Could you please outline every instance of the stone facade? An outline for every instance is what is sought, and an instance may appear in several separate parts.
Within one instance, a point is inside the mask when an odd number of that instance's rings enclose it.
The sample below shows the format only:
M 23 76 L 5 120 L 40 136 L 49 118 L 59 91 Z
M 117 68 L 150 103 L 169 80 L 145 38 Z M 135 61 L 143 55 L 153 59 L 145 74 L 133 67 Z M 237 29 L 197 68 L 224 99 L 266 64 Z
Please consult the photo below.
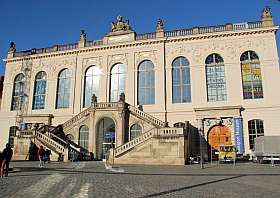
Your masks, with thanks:
M 74 44 L 38 49 L 22 52 L 17 52 L 13 43 L 5 60 L 6 65 L 5 78 L 0 117 L 1 133 L 0 145 L 2 149 L 8 140 L 10 127 L 18 125 L 16 118 L 20 112 L 11 110 L 11 102 L 15 77 L 20 73 L 25 74 L 25 106 L 21 113 L 25 116 L 33 116 L 36 123 L 47 123 L 39 116 L 52 114 L 52 125 L 64 124 L 65 134 L 72 134 L 76 143 L 79 139 L 79 129 L 82 125 L 86 125 L 90 128 L 89 137 L 89 151 L 96 153 L 96 127 L 100 119 L 107 117 L 114 120 L 117 135 L 116 146 L 120 146 L 125 143 L 125 134 L 129 132 L 129 127 L 138 122 L 147 131 L 149 127 L 146 121 L 132 117 L 129 121 L 127 130 L 121 125 L 122 113 L 118 109 L 114 110 L 89 112 L 83 119 L 70 126 L 66 126 L 65 122 L 70 120 L 81 112 L 87 110 L 83 106 L 85 73 L 88 68 L 93 65 L 97 66 L 101 72 L 99 87 L 100 93 L 97 98 L 98 102 L 110 102 L 110 73 L 113 66 L 118 63 L 126 65 L 125 90 L 125 101 L 132 106 L 138 106 L 138 67 L 141 62 L 149 60 L 154 64 L 155 98 L 154 104 L 143 105 L 143 111 L 148 113 L 171 126 L 176 123 L 188 121 L 193 126 L 201 129 L 207 143 L 208 134 L 211 127 L 218 125 L 218 121 L 222 120 L 231 130 L 233 141 L 235 135 L 233 123 L 236 118 L 241 118 L 244 149 L 244 153 L 250 153 L 248 121 L 258 119 L 263 121 L 264 135 L 279 135 L 280 93 L 276 91 L 280 83 L 278 56 L 275 36 L 278 26 L 273 25 L 271 14 L 264 10 L 262 21 L 253 23 L 226 24 L 221 26 L 201 27 L 196 27 L 189 29 L 170 31 L 164 31 L 163 22 L 158 20 L 156 32 L 147 34 L 136 34 L 129 25 L 120 19 L 112 28 L 112 32 L 108 33 L 101 41 L 86 41 L 85 31 L 81 32 L 80 41 Z M 240 56 L 245 52 L 250 50 L 256 52 L 259 58 L 263 91 L 263 99 L 243 99 L 241 68 Z M 211 102 L 207 100 L 207 92 L 205 62 L 206 57 L 214 53 L 221 55 L 224 61 L 225 68 L 226 90 L 227 100 Z M 172 103 L 172 62 L 178 57 L 186 57 L 190 64 L 191 101 L 182 103 Z M 56 93 L 59 72 L 64 68 L 68 68 L 72 72 L 69 108 L 56 109 Z M 44 109 L 32 110 L 35 75 L 41 71 L 46 72 L 47 76 L 46 96 Z M 159 139 L 148 140 L 154 145 L 159 145 L 155 152 L 161 152 L 161 146 L 165 143 Z M 169 147 L 178 151 L 182 150 L 184 141 L 178 140 L 180 146 Z M 144 151 L 140 151 L 143 155 Z

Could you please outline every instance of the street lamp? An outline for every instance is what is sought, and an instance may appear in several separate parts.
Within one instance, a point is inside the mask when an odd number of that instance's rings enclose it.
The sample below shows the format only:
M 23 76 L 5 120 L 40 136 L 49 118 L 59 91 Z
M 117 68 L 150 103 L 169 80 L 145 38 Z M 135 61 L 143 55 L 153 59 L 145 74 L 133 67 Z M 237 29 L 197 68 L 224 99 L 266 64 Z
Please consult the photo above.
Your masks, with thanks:
M 200 144 L 200 165 L 202 170 L 204 168 L 203 159 L 203 144 L 202 146 L 203 142 L 203 137 L 204 139 L 203 131 L 201 127 L 199 127 L 198 131 L 199 129 Z

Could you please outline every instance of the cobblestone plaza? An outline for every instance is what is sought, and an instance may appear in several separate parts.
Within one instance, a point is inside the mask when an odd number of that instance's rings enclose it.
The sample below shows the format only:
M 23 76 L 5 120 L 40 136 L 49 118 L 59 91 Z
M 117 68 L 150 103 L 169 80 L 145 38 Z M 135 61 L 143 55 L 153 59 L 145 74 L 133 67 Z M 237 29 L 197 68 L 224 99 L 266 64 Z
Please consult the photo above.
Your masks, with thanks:
M 231 164 L 222 164 L 218 166 L 217 164 L 206 164 L 204 169 L 200 169 L 200 165 L 180 166 L 140 166 L 136 165 L 130 166 L 122 166 L 117 168 L 107 169 L 102 162 L 79 162 L 69 163 L 53 162 L 40 169 L 37 162 L 12 162 L 11 165 L 14 169 L 10 174 L 8 178 L 1 178 L 0 183 L 0 194 L 2 198 L 11 197 L 61 197 L 148 197 L 224 197 L 279 197 L 280 191 L 279 187 L 280 183 L 280 167 L 278 164 L 273 167 L 268 164 L 237 163 L 235 167 Z

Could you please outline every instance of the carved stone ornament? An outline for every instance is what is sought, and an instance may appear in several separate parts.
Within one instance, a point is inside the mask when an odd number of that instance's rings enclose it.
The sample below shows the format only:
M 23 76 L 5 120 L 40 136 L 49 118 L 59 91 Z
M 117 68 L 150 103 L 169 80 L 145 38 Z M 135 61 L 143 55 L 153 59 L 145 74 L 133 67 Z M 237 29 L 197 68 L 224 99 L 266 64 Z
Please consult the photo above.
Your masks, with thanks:
M 116 23 L 114 22 L 111 23 L 111 32 L 125 31 L 130 30 L 131 30 L 131 28 L 129 24 L 129 20 L 123 20 L 123 17 L 119 15 L 117 18 L 117 22 Z

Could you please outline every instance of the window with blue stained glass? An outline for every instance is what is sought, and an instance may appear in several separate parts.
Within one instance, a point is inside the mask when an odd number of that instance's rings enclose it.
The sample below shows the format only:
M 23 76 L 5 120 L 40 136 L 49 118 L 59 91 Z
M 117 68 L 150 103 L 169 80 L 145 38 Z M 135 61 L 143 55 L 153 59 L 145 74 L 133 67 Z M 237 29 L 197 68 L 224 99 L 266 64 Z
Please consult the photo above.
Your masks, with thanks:
M 242 54 L 240 58 L 241 64 L 242 81 L 243 87 L 243 98 L 246 99 L 254 99 L 263 98 L 262 78 L 261 71 L 260 63 L 258 55 L 253 51 L 247 51 Z
M 121 93 L 125 93 L 125 86 L 126 72 L 126 68 L 124 64 L 120 63 L 119 63 L 117 64 L 116 64 L 112 67 L 110 75 L 110 102 L 117 102 Z
M 21 110 L 23 108 L 24 102 L 24 93 L 25 81 L 23 73 L 19 74 L 15 77 L 13 90 L 12 99 L 11 110 Z
M 184 57 L 178 57 L 173 61 L 172 66 L 172 102 L 175 103 L 182 103 L 191 102 L 191 90 L 190 71 L 190 65 L 188 60 Z
M 46 88 L 46 76 L 47 76 L 45 72 L 42 71 L 38 73 L 35 78 L 34 90 L 33 101 L 33 105 L 32 109 L 44 109 L 45 107 Z
M 139 64 L 138 71 L 138 104 L 145 105 L 150 104 L 154 104 L 155 102 L 155 89 L 154 64 L 149 60 L 145 60 Z
M 223 101 L 227 100 L 226 87 L 225 72 L 225 68 L 223 59 L 219 54 L 213 53 L 208 56 L 205 61 L 206 67 L 206 75 L 207 95 L 207 100 L 212 102 L 217 101 Z
M 84 107 L 89 107 L 91 104 L 91 99 L 93 94 L 95 94 L 95 96 L 99 97 L 99 87 L 101 72 L 100 68 L 96 66 L 90 66 L 86 71 L 84 81 Z
M 56 104 L 56 108 L 68 108 L 70 104 L 69 103 L 71 91 L 71 79 L 72 75 L 70 70 L 68 69 L 64 69 L 59 73 L 58 78 L 57 93 Z

